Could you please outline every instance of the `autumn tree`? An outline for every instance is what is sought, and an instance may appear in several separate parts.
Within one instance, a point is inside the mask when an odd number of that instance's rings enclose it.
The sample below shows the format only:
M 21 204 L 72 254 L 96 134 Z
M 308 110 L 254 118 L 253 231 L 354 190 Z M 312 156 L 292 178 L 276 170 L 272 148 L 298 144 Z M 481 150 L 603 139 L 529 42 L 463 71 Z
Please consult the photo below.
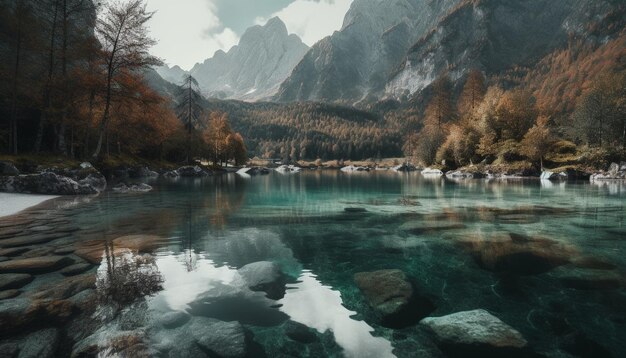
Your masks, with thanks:
M 133 0 L 123 3 L 111 3 L 105 6 L 105 12 L 98 20 L 96 30 L 102 46 L 106 68 L 106 88 L 104 98 L 104 110 L 99 124 L 97 145 L 92 158 L 99 158 L 102 146 L 109 125 L 112 104 L 115 99 L 113 90 L 117 87 L 121 71 L 137 70 L 147 66 L 161 64 L 160 60 L 149 54 L 148 50 L 156 42 L 147 35 L 146 23 L 152 18 L 154 13 L 148 12 L 143 0 Z
M 469 72 L 466 81 L 457 103 L 457 106 L 460 117 L 466 119 L 474 119 L 476 116 L 478 108 L 483 99 L 486 91 L 485 84 L 485 78 L 481 71 L 474 69 Z
M 545 116 L 539 116 L 535 124 L 528 131 L 525 135 L 520 144 L 520 153 L 534 162 L 539 162 L 541 168 L 543 169 L 543 160 L 554 141 L 551 131 L 548 124 L 549 118 Z
M 580 100 L 572 116 L 573 128 L 573 136 L 591 146 L 596 146 L 600 147 L 612 145 L 619 145 L 626 149 L 626 72 L 601 76 L 594 85 Z

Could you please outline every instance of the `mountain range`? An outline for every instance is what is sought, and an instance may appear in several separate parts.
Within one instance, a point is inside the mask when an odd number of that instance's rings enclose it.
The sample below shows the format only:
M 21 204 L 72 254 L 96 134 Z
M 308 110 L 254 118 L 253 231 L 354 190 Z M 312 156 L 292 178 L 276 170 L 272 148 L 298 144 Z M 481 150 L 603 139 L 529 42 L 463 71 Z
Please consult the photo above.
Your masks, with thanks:
M 599 46 L 623 30 L 623 23 L 624 3 L 611 0 L 354 0 L 345 17 L 342 28 L 309 48 L 294 34 L 288 34 L 285 24 L 278 18 L 270 19 L 265 26 L 253 26 L 244 33 L 239 44 L 227 52 L 219 51 L 211 58 L 194 66 L 189 73 L 196 77 L 204 94 L 211 98 L 256 101 L 292 102 L 315 101 L 362 106 L 390 99 L 402 102 L 421 94 L 444 71 L 458 88 L 471 69 L 479 69 L 488 77 L 501 75 L 516 68 L 533 66 L 550 54 L 565 47 L 576 39 Z M 185 73 L 177 66 L 156 69 L 164 79 L 173 82 Z M 611 33 L 594 34 L 594 26 L 607 21 L 613 23 Z
M 210 58 L 201 63 L 196 64 L 189 72 L 184 72 L 178 65 L 171 68 L 165 66 L 155 69 L 163 78 L 174 83 L 179 82 L 183 75 L 187 73 L 195 77 L 199 84 L 201 90 L 207 97 L 223 99 L 236 99 L 252 101 L 270 98 L 276 94 L 281 83 L 290 75 L 293 68 L 297 65 L 308 50 L 308 46 L 304 44 L 297 35 L 288 33 L 286 26 L 279 18 L 275 17 L 262 26 L 258 25 L 247 29 L 241 38 L 239 44 L 226 52 L 219 50 Z

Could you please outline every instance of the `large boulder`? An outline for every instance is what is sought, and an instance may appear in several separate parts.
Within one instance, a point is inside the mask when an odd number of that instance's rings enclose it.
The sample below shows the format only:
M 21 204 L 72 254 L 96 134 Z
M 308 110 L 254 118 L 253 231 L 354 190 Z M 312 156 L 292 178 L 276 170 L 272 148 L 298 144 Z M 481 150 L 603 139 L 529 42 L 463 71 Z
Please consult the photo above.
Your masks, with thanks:
M 94 172 L 96 173 L 91 173 L 87 175 L 84 179 L 78 180 L 78 184 L 82 186 L 89 186 L 93 188 L 98 192 L 102 192 L 106 189 L 107 183 L 106 179 L 100 172 Z
M 626 166 L 622 165 L 623 164 L 611 163 L 607 171 L 603 171 L 592 174 L 590 178 L 591 181 L 614 180 L 626 180 Z
M 51 195 L 84 195 L 97 194 L 99 191 L 90 184 L 86 183 L 80 183 L 70 178 L 50 172 L 45 172 L 37 174 L 0 177 L 0 191 L 19 193 L 44 194 Z
M 209 175 L 211 174 L 198 166 L 184 166 L 179 168 L 175 171 L 182 177 L 204 177 Z
M 517 356 L 527 346 L 527 342 L 519 332 L 488 312 L 482 309 L 460 312 L 441 317 L 431 317 L 423 319 L 419 324 L 431 332 L 440 348 L 449 356 L 471 356 L 494 357 L 503 357 L 508 355 Z
M 408 280 L 404 272 L 396 269 L 389 269 L 370 272 L 361 272 L 354 275 L 354 279 L 357 285 L 363 294 L 368 304 L 375 312 L 380 319 L 382 325 L 394 328 L 405 327 L 413 324 L 434 310 L 434 306 L 428 299 L 419 296 L 415 293 L 412 285 Z
M 268 298 L 275 299 L 279 299 L 283 297 L 285 293 L 285 277 L 279 266 L 275 263 L 267 261 L 261 261 L 246 265 L 239 269 L 238 271 L 250 289 L 254 291 L 261 291 L 266 292 Z
M 19 171 L 12 163 L 8 162 L 0 161 L 0 175 L 4 175 L 13 176 L 18 175 L 21 173 Z

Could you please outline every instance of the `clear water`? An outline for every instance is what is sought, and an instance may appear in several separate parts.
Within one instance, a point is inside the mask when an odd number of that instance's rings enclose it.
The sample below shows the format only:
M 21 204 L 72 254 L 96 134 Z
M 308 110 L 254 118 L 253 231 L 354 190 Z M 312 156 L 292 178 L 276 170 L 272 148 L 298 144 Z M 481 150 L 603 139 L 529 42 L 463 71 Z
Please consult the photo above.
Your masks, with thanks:
M 552 183 L 535 180 L 492 181 L 482 180 L 452 181 L 391 172 L 347 173 L 336 171 L 313 171 L 290 175 L 274 174 L 246 179 L 233 174 L 203 179 L 153 182 L 154 192 L 143 194 L 105 193 L 92 199 L 59 199 L 19 215 L 20 220 L 29 219 L 28 225 L 71 225 L 78 229 L 69 235 L 37 246 L 58 250 L 78 261 L 83 259 L 71 251 L 107 242 L 105 254 L 113 258 L 93 267 L 86 273 L 99 276 L 97 291 L 104 289 L 111 266 L 124 267 L 114 257 L 135 259 L 135 252 L 122 250 L 125 245 L 113 239 L 126 235 L 156 235 L 165 239 L 141 251 L 151 252 L 155 259 L 139 270 L 149 279 L 140 282 L 141 274 L 129 278 L 139 286 L 148 286 L 136 296 L 112 306 L 100 298 L 88 318 L 76 314 L 58 327 L 63 331 L 60 352 L 69 354 L 73 344 L 98 330 L 112 336 L 119 331 L 140 331 L 151 355 L 162 354 L 180 341 L 169 330 L 156 328 L 153 322 L 171 311 L 241 323 L 246 329 L 249 356 L 425 357 L 442 355 L 428 333 L 416 321 L 389 328 L 384 325 L 354 282 L 354 273 L 399 268 L 409 277 L 419 295 L 428 299 L 436 307 L 428 316 L 439 316 L 482 307 L 522 333 L 533 350 L 549 356 L 626 356 L 626 295 L 623 277 L 626 267 L 626 184 Z M 245 287 L 236 269 L 257 261 L 276 262 L 288 277 L 284 297 L 274 301 Z M 539 247 L 541 255 L 552 250 L 568 259 L 558 267 L 538 267 L 531 256 L 527 264 L 522 256 L 509 266 L 490 266 L 489 261 L 502 248 L 494 243 L 507 237 L 524 237 L 524 247 Z M 56 272 L 42 274 L 22 289 L 21 297 L 27 297 L 51 282 L 69 280 Z M 316 338 L 305 344 L 286 335 L 292 321 L 308 326 Z M 103 356 L 116 350 L 102 343 L 99 348 Z M 152 273 L 163 282 L 151 288 Z M 580 281 L 568 279 L 575 272 L 586 278 Z M 347 212 L 344 208 L 362 208 L 366 212 Z

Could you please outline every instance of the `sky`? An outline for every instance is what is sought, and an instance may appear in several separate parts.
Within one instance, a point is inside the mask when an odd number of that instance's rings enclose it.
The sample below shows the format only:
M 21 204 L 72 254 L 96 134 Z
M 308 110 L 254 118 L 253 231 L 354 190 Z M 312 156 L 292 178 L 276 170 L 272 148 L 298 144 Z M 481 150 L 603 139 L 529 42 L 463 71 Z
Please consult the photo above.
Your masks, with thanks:
M 150 51 L 170 66 L 178 65 L 187 71 L 195 64 L 213 56 L 214 52 L 220 49 L 226 51 L 238 43 L 241 36 L 247 28 L 256 25 L 262 25 L 275 16 L 280 17 L 286 25 L 289 32 L 297 34 L 309 46 L 341 28 L 345 14 L 353 0 L 146 0 L 148 10 L 157 12 L 148 24 L 151 36 L 159 42 Z

